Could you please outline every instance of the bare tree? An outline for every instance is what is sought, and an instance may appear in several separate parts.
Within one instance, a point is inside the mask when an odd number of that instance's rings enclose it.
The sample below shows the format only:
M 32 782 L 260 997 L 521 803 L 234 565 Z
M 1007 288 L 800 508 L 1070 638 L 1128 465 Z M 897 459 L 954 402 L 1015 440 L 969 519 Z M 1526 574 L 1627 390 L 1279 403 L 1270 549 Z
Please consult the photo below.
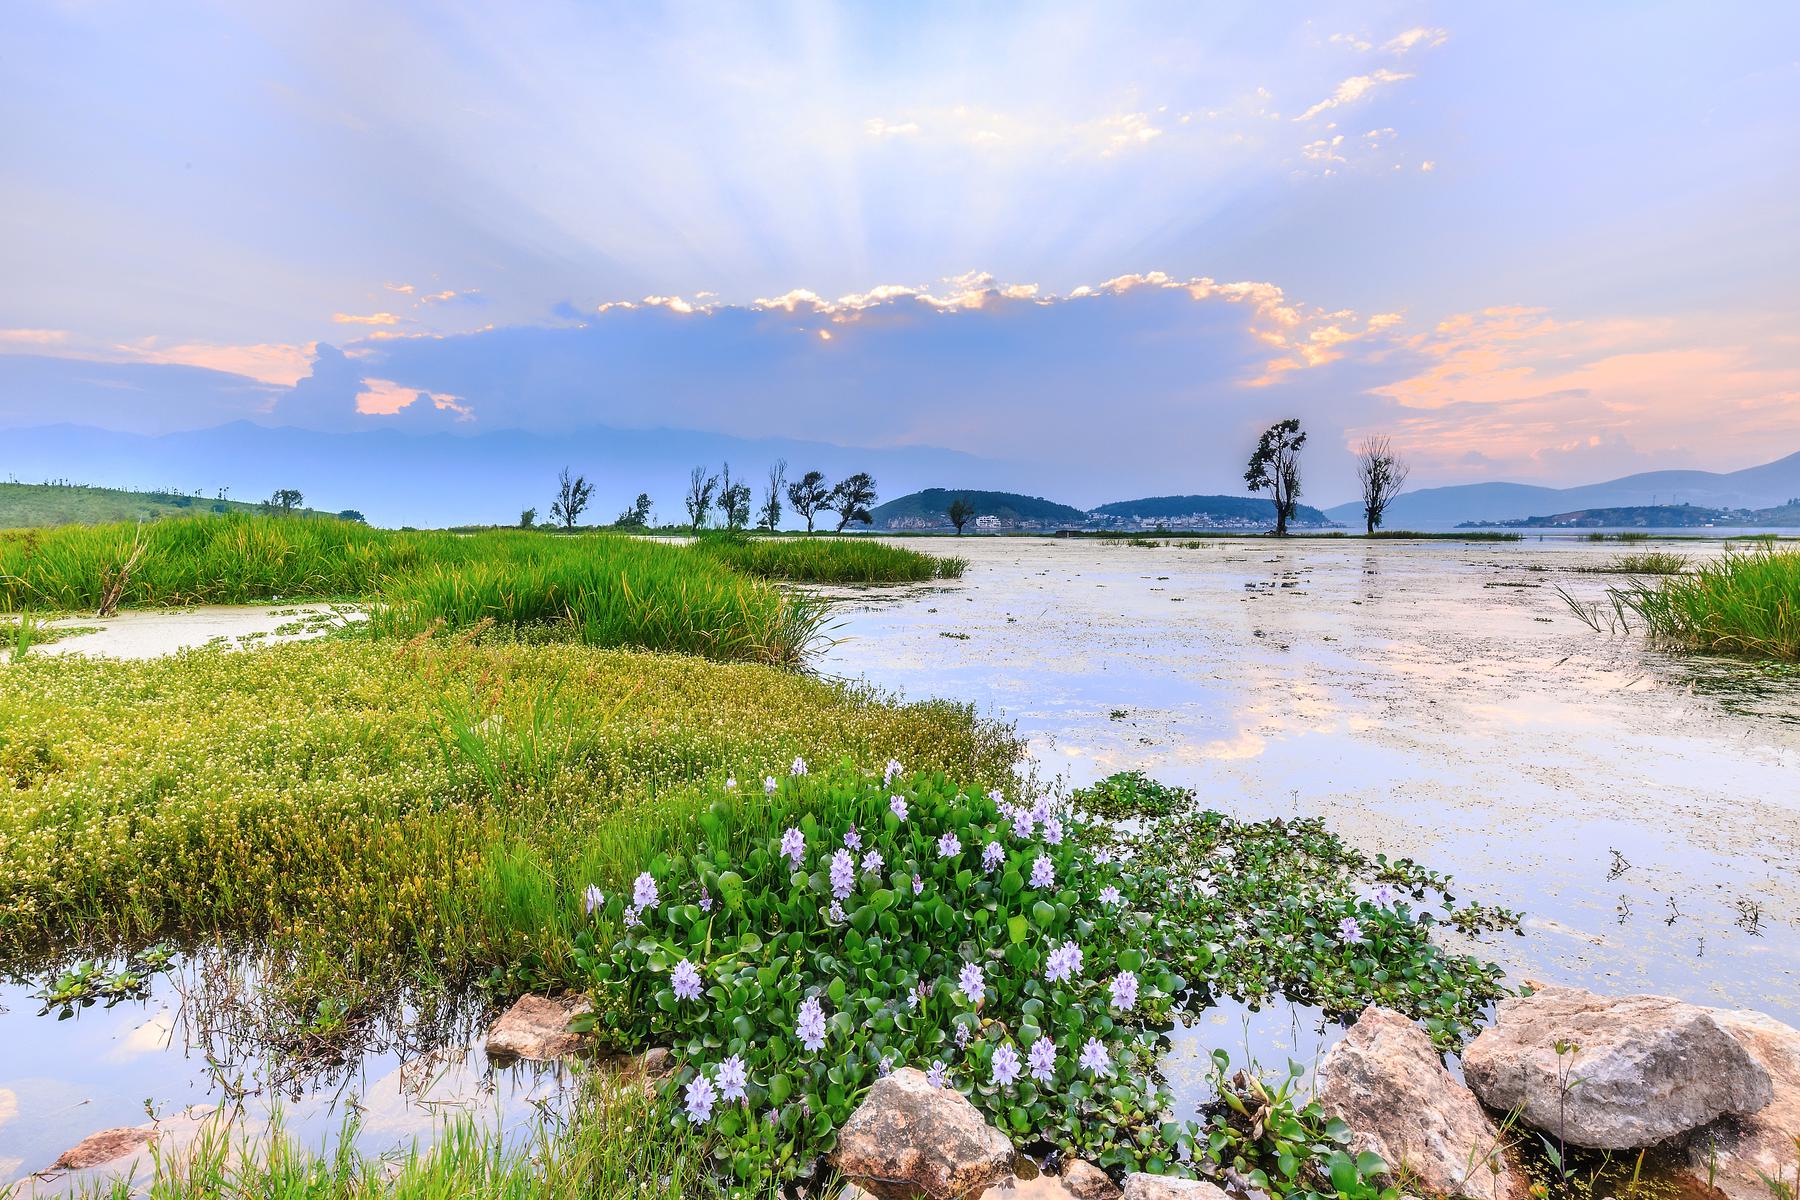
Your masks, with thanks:
M 569 468 L 565 466 L 558 475 L 558 494 L 550 509 L 551 518 L 562 525 L 565 530 L 573 530 L 582 511 L 588 506 L 593 489 L 584 476 L 571 476 Z
M 875 480 L 867 472 L 859 472 L 845 478 L 833 487 L 825 507 L 839 514 L 837 532 L 842 532 L 853 519 L 866 525 L 873 522 L 868 508 L 876 502 Z
M 813 470 L 807 472 L 801 479 L 788 485 L 787 492 L 789 503 L 797 513 L 805 519 L 808 534 L 813 533 L 816 514 L 827 508 L 832 493 L 825 485 L 825 477 L 820 471 Z
M 975 514 L 975 507 L 965 497 L 958 497 L 949 504 L 946 514 L 955 527 L 958 537 L 962 534 L 965 525 Z
M 749 522 L 752 493 L 750 486 L 741 480 L 733 480 L 727 462 L 722 469 L 719 505 L 728 532 L 735 534 L 741 532 Z
M 697 534 L 712 506 L 716 488 L 720 482 L 718 476 L 709 474 L 704 466 L 697 466 L 690 472 L 690 485 L 684 501 L 692 530 Z
M 1409 474 L 1410 466 L 1392 447 L 1390 438 L 1386 435 L 1373 435 L 1364 439 L 1357 451 L 1357 469 L 1366 521 L 1366 532 L 1371 534 L 1382 525 L 1385 510 L 1400 492 Z
M 1298 455 L 1307 438 L 1297 419 L 1290 418 L 1276 423 L 1263 433 L 1249 461 L 1244 481 L 1254 491 L 1269 490 L 1276 509 L 1276 535 L 1284 536 L 1296 508 L 1300 489 Z
M 765 494 L 758 513 L 758 527 L 773 532 L 778 528 L 782 513 L 781 498 L 785 482 L 786 459 L 778 459 L 769 469 Z

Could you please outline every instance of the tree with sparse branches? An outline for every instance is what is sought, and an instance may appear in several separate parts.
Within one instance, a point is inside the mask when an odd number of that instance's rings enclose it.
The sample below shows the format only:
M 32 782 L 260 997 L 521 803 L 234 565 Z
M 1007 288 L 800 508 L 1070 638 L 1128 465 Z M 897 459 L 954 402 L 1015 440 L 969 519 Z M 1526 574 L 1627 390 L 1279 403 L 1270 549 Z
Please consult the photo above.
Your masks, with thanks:
M 574 530 L 581 513 L 589 504 L 593 489 L 584 476 L 571 476 L 569 468 L 565 466 L 558 475 L 558 494 L 550 509 L 551 518 L 567 530 Z
M 643 528 L 648 526 L 652 505 L 651 498 L 645 493 L 640 493 L 632 505 L 621 512 L 614 524 L 624 528 Z
M 806 522 L 807 534 L 813 533 L 816 514 L 828 508 L 832 492 L 825 486 L 825 477 L 821 471 L 813 470 L 807 472 L 802 478 L 788 485 L 787 492 L 790 505 Z
M 832 488 L 825 507 L 839 514 L 837 532 L 842 532 L 853 519 L 865 525 L 873 523 L 869 509 L 876 501 L 875 481 L 867 472 L 859 472 L 845 478 Z
M 1276 536 L 1284 536 L 1295 511 L 1300 491 L 1298 456 L 1306 438 L 1298 419 L 1290 418 L 1279 422 L 1264 431 L 1250 459 L 1244 479 L 1252 491 L 1269 491 L 1276 510 Z
M 955 527 L 957 535 L 961 537 L 965 524 L 976 515 L 974 506 L 964 497 L 958 497 L 949 504 L 946 514 Z
M 779 459 L 770 466 L 764 497 L 758 511 L 757 527 L 773 532 L 778 528 L 782 514 L 781 497 L 785 482 L 786 459 Z
M 1372 534 L 1381 526 L 1386 508 L 1398 496 L 1409 474 L 1410 466 L 1393 448 L 1388 435 L 1373 435 L 1364 439 L 1357 451 L 1357 469 L 1366 521 L 1366 532 Z
M 294 510 L 303 504 L 303 495 L 300 490 L 289 488 L 282 488 L 274 492 L 268 504 L 269 509 L 280 511 L 284 515 L 291 515 Z
M 719 483 L 719 477 L 708 473 L 704 466 L 695 466 L 690 473 L 690 484 L 684 503 L 690 522 L 691 528 L 696 534 L 704 523 L 712 507 L 715 493 Z
M 752 488 L 740 479 L 733 481 L 728 462 L 723 466 L 719 499 L 719 507 L 728 533 L 739 534 L 749 523 L 752 494 Z

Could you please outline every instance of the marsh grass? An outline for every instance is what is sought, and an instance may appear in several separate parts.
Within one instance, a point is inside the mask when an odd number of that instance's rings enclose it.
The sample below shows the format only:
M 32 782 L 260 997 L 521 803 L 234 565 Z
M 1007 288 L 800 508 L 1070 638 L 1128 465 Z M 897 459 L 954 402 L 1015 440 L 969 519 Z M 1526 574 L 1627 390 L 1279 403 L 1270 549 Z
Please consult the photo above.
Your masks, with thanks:
M 686 656 L 441 639 L 410 644 L 333 640 L 282 645 L 247 655 L 208 650 L 144 662 L 28 658 L 0 672 L 0 856 L 0 968 L 33 969 L 76 953 L 124 953 L 155 941 L 245 940 L 273 956 L 267 984 L 299 1015 L 334 997 L 350 1012 L 347 1025 L 402 984 L 456 986 L 484 978 L 502 993 L 569 979 L 566 945 L 582 923 L 581 889 L 591 882 L 611 891 L 660 850 L 683 841 L 726 777 L 736 775 L 747 811 L 760 804 L 762 776 L 782 773 L 797 754 L 819 763 L 901 761 L 1000 784 L 1019 751 L 1009 730 L 979 722 L 965 705 L 896 703 L 872 692 L 750 664 L 717 664 Z
M 1636 581 L 1623 588 L 1609 589 L 1616 605 L 1636 616 L 1656 638 L 1691 649 L 1800 662 L 1800 551 L 1764 549 L 1748 552 L 1730 551 L 1686 574 L 1668 578 L 1656 585 Z
M 1665 551 L 1647 551 L 1618 555 L 1606 564 L 1582 568 L 1587 573 L 1610 573 L 1640 575 L 1672 575 L 1682 573 L 1688 569 L 1690 560 L 1686 555 Z
M 162 521 L 142 526 L 73 526 L 0 538 L 0 611 L 36 607 L 107 612 L 122 606 L 182 606 L 358 597 L 369 600 L 371 635 L 409 637 L 428 632 L 498 626 L 541 638 L 684 652 L 710 658 L 796 665 L 820 633 L 826 617 L 820 600 L 790 594 L 675 545 L 621 535 L 555 537 L 521 531 L 495 531 L 471 535 L 382 531 L 348 522 L 273 517 L 227 516 Z
M 1374 540 L 1433 540 L 1499 542 L 1523 540 L 1520 533 L 1492 530 L 1466 530 L 1446 532 L 1426 532 L 1402 530 L 1377 530 L 1362 536 Z
M 962 557 L 932 555 L 863 538 L 821 537 L 806 538 L 734 537 L 704 536 L 693 543 L 693 550 L 743 574 L 761 578 L 821 584 L 872 584 L 929 581 L 935 579 L 960 578 L 968 565 Z

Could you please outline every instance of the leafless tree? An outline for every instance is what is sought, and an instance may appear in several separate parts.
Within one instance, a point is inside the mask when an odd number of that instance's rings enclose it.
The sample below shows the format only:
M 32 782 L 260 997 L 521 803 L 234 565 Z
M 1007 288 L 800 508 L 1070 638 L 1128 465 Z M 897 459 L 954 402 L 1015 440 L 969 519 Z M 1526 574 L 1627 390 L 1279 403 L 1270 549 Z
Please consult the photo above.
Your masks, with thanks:
M 1392 447 L 1390 438 L 1386 435 L 1371 435 L 1363 440 L 1357 451 L 1357 469 L 1366 521 L 1366 532 L 1372 533 L 1381 526 L 1385 510 L 1401 491 L 1410 471 L 1409 465 Z

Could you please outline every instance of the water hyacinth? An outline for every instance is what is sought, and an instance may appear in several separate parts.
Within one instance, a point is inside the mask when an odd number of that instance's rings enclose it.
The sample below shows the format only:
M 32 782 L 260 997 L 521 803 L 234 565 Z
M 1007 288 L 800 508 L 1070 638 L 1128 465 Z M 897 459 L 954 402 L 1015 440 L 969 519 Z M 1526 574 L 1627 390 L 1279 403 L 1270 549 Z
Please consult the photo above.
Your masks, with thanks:
M 966 1048 L 973 1035 L 970 1026 L 959 1022 L 956 1026 L 955 1039 L 959 1047 Z
M 1096 1038 L 1089 1038 L 1085 1044 L 1079 1058 L 1080 1068 L 1087 1070 L 1097 1077 L 1106 1077 L 1112 1075 L 1112 1065 L 1110 1057 L 1104 1045 Z
M 639 874 L 634 882 L 634 893 L 633 906 L 641 911 L 657 906 L 659 895 L 656 882 L 648 871 Z
M 1043 823 L 1044 829 L 1044 839 L 1049 845 L 1056 846 L 1062 843 L 1064 835 L 1064 828 L 1061 820 L 1053 816 L 1045 819 Z
M 1101 865 L 1108 865 L 1113 862 L 1114 856 L 1110 847 L 1102 847 L 1095 851 L 1094 856 L 1095 863 Z
M 1051 982 L 1059 982 L 1069 979 L 1080 972 L 1082 965 L 1082 951 L 1073 941 L 1065 941 L 1062 945 L 1051 952 L 1046 961 L 1045 978 Z
M 702 980 L 700 974 L 690 961 L 684 958 L 677 965 L 671 973 L 671 984 L 675 997 L 680 1000 L 696 1000 L 702 995 Z
M 747 1067 L 741 1056 L 734 1054 L 724 1060 L 719 1066 L 716 1073 L 716 1080 L 719 1097 L 729 1102 L 745 1100 L 747 1095 L 748 1074 Z
M 955 832 L 946 832 L 939 839 L 937 845 L 938 852 L 941 858 L 953 858 L 960 855 L 962 848 L 960 840 Z
M 783 834 L 780 844 L 780 853 L 788 857 L 793 870 L 799 870 L 803 864 L 805 841 L 802 832 L 796 827 L 789 827 Z
M 1122 895 L 1116 886 L 1109 885 L 1101 890 L 1098 897 L 1102 904 L 1111 907 L 1118 907 L 1122 902 Z
M 586 914 L 592 916 L 604 906 L 605 900 L 604 894 L 598 886 L 591 884 L 584 891 L 584 903 Z
M 860 834 L 856 827 L 852 825 L 843 836 L 843 844 L 847 849 L 854 850 L 860 849 L 862 844 Z
M 904 769 L 901 763 L 891 758 L 887 763 L 882 776 L 884 788 L 891 786 L 895 778 L 902 774 Z
M 984 871 L 992 873 L 1004 860 L 1005 852 L 999 842 L 989 842 L 984 848 L 982 858 L 982 864 Z
M 958 988 L 971 1004 L 979 1006 L 983 999 L 985 991 L 982 967 L 977 962 L 967 962 L 959 973 Z
M 909 809 L 908 804 L 905 798 L 897 794 L 890 797 L 889 809 L 899 822 L 904 822 L 908 819 Z
M 877 1071 L 878 1077 L 884 1078 L 891 1074 L 893 1070 L 893 1057 L 891 1053 L 883 1056 L 877 1066 Z
M 827 912 L 828 919 L 834 923 L 843 923 L 846 919 L 846 913 L 839 901 L 833 900 L 829 906 Z
M 825 1042 L 826 1024 L 821 1004 L 817 997 L 808 997 L 802 1004 L 798 1011 L 795 1035 L 805 1049 L 814 1053 L 822 1048 Z
M 1050 1082 L 1054 1079 L 1056 1054 L 1054 1041 L 1045 1037 L 1041 1037 L 1033 1043 L 1028 1055 L 1028 1065 L 1031 1077 L 1039 1082 Z
M 794 777 L 799 777 L 807 775 L 808 768 L 804 758 L 796 755 L 790 767 L 790 775 Z
M 1036 889 L 1046 889 L 1052 887 L 1055 881 L 1054 866 L 1048 856 L 1040 854 L 1034 861 L 1030 877 L 1030 886 Z
M 1338 924 L 1338 933 L 1341 940 L 1349 944 L 1361 944 L 1365 939 L 1361 925 L 1355 917 L 1345 916 Z
M 1002 1043 L 995 1049 L 991 1061 L 991 1082 L 997 1087 L 1006 1087 L 1012 1084 L 1019 1076 L 1021 1064 L 1017 1053 L 1010 1044 Z
M 1011 810 L 1010 818 L 1015 836 L 1023 840 L 1029 839 L 1033 836 L 1035 829 L 1035 819 L 1030 809 L 1023 806 L 1017 806 Z
M 915 896 L 921 895 L 925 887 L 924 879 L 918 875 L 912 876 L 912 891 Z
M 687 1084 L 684 1105 L 689 1122 L 695 1124 L 703 1124 L 710 1120 L 716 1096 L 712 1082 L 703 1074 L 698 1074 Z
M 735 777 L 728 777 L 725 783 L 725 787 L 728 792 L 734 792 L 738 789 L 738 784 Z
M 864 855 L 861 865 L 862 871 L 866 873 L 879 874 L 884 866 L 884 858 L 878 850 L 871 849 Z
M 1374 889 L 1370 900 L 1376 907 L 1384 909 L 1391 908 L 1395 901 L 1396 895 L 1393 889 L 1387 884 L 1381 884 Z
M 928 1084 L 935 1088 L 944 1088 L 947 1084 L 947 1073 L 946 1064 L 941 1060 L 936 1060 L 931 1065 L 926 1074 Z
M 626 909 L 623 917 L 624 925 L 628 928 L 642 927 L 643 923 L 640 911 L 634 904 Z
M 765 795 L 771 795 L 775 794 L 779 787 L 779 783 L 774 776 L 766 776 L 764 780 L 764 787 Z
M 1129 1011 L 1135 1007 L 1138 999 L 1139 982 L 1134 972 L 1123 971 L 1114 977 L 1110 984 L 1111 1006 L 1122 1011 Z
M 834 897 L 840 901 L 849 897 L 854 887 L 855 865 L 848 850 L 841 849 L 834 853 L 830 862 L 829 881 Z
M 1034 802 L 1031 809 L 1031 814 L 1035 822 L 1043 823 L 1051 819 L 1054 811 L 1050 797 L 1046 795 L 1040 795 Z
M 703 888 L 699 899 L 696 905 L 704 912 L 710 913 L 713 906 L 713 900 L 709 892 Z

